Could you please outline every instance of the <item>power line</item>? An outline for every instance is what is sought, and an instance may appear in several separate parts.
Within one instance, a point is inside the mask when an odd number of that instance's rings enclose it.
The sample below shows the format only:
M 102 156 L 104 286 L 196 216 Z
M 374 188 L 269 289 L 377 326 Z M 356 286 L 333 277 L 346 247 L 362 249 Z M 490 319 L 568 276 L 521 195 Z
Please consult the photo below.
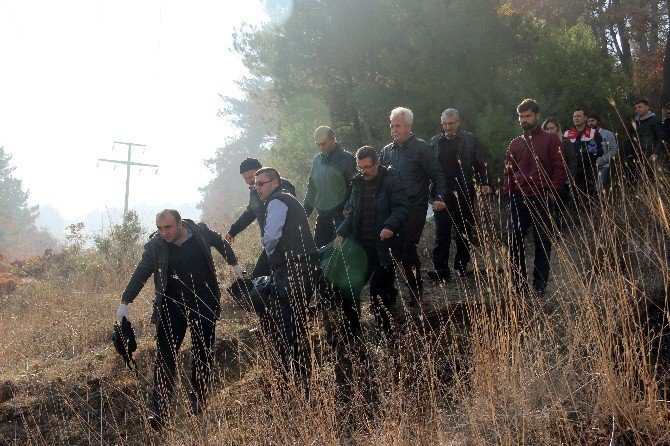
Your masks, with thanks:
M 129 192 L 130 178 L 130 170 L 131 166 L 139 166 L 154 167 L 158 168 L 158 165 L 134 162 L 131 161 L 131 153 L 133 147 L 146 147 L 146 145 L 142 144 L 122 142 L 118 141 L 114 141 L 114 145 L 119 144 L 126 145 L 128 148 L 127 161 L 105 159 L 99 158 L 98 161 L 113 163 L 118 164 L 122 164 L 126 165 L 126 186 L 125 193 L 124 216 L 128 211 Z

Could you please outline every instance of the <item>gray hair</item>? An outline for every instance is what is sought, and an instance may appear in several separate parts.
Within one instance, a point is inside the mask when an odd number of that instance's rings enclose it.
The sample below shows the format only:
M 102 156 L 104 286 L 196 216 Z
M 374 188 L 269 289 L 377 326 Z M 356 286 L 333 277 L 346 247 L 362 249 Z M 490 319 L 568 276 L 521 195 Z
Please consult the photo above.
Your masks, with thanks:
M 443 117 L 450 116 L 454 116 L 458 119 L 460 119 L 459 113 L 457 109 L 453 108 L 447 108 L 447 109 L 443 111 L 441 116 Z
M 391 112 L 390 117 L 389 115 L 389 120 L 391 120 L 395 117 L 401 115 L 403 116 L 405 123 L 410 125 L 413 124 L 413 113 L 410 109 L 403 107 L 395 107 Z

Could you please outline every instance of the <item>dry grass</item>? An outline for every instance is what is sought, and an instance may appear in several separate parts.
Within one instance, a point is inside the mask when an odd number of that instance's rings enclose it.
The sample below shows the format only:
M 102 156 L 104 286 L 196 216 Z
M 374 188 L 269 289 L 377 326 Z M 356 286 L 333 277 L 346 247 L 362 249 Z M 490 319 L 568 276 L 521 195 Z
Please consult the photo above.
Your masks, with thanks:
M 42 445 L 47 444 L 400 444 L 670 444 L 667 395 L 670 348 L 667 335 L 670 276 L 668 176 L 664 174 L 633 187 L 622 180 L 617 190 L 590 203 L 590 213 L 574 223 L 555 239 L 550 282 L 546 299 L 516 293 L 510 285 L 506 245 L 504 203 L 481 200 L 473 275 L 439 288 L 432 285 L 421 308 L 407 308 L 401 300 L 393 311 L 403 332 L 397 347 L 382 346 L 375 333 L 373 320 L 364 304 L 364 341 L 357 351 L 330 348 L 318 319 L 312 326 L 313 375 L 310 396 L 277 380 L 268 361 L 263 340 L 248 331 L 257 323 L 226 300 L 217 332 L 216 365 L 211 404 L 201 421 L 187 415 L 185 393 L 189 367 L 188 344 L 181 349 L 180 374 L 185 382 L 178 399 L 178 416 L 163 436 L 154 435 L 144 421 L 154 350 L 152 327 L 148 324 L 152 294 L 150 283 L 130 310 L 139 336 L 138 376 L 125 370 L 109 343 L 115 308 L 127 274 L 88 273 L 67 283 L 54 279 L 26 284 L 0 301 L 0 444 Z M 253 228 L 235 242 L 244 264 L 250 269 L 260 248 Z M 428 267 L 432 226 L 428 225 L 421 248 Z

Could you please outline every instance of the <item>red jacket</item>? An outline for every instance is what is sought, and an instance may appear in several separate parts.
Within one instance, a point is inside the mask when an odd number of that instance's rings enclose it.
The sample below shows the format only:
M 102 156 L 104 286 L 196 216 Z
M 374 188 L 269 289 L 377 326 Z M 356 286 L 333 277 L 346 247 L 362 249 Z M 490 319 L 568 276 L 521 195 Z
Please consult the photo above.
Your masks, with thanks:
M 562 144 L 557 134 L 548 132 L 537 127 L 528 132 L 524 131 L 522 135 L 512 140 L 505 155 L 505 162 L 503 192 L 509 196 L 519 192 L 527 196 L 534 196 L 546 191 L 554 192 L 563 188 L 567 176 L 562 151 Z

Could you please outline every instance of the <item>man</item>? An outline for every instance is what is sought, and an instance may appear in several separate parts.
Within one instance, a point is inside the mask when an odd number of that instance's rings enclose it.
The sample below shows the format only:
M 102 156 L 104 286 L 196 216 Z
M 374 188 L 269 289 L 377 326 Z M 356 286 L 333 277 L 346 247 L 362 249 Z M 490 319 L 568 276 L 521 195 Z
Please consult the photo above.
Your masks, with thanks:
M 523 135 L 512 140 L 505 155 L 505 162 L 503 192 L 510 197 L 510 214 L 508 226 L 511 272 L 512 282 L 518 291 L 526 288 L 527 278 L 525 259 L 525 249 L 523 239 L 529 227 L 533 224 L 533 235 L 535 247 L 535 264 L 533 274 L 533 287 L 538 296 L 544 296 L 549 274 L 549 264 L 551 253 L 551 232 L 553 225 L 550 214 L 550 207 L 556 199 L 557 193 L 564 185 L 566 177 L 566 169 L 563 160 L 561 140 L 555 133 L 547 132 L 539 128 L 540 110 L 538 103 L 532 99 L 525 99 L 516 107 Z
M 340 146 L 332 129 L 326 126 L 321 126 L 314 131 L 314 139 L 321 152 L 314 158 L 304 202 L 304 208 L 308 217 L 315 208 L 318 213 L 314 238 L 316 245 L 320 247 L 332 242 L 335 236 L 335 230 L 344 219 L 343 212 L 351 191 L 350 186 L 351 180 L 355 174 L 355 162 L 354 157 Z
M 634 162 L 638 164 L 638 171 L 641 164 L 648 165 L 645 159 L 652 163 L 658 159 L 662 149 L 664 135 L 663 126 L 659 117 L 650 111 L 648 100 L 642 99 L 635 103 L 635 116 L 633 122 L 632 139 L 631 144 L 633 149 L 631 154 Z M 651 174 L 653 169 L 647 170 Z
M 663 121 L 664 140 L 666 144 L 666 148 L 670 141 L 670 102 L 667 102 L 664 106 L 664 114 L 665 118 Z
M 305 383 L 308 377 L 309 355 L 307 348 L 306 317 L 308 305 L 314 291 L 314 282 L 319 270 L 318 252 L 311 233 L 305 210 L 294 196 L 282 190 L 280 176 L 276 169 L 265 167 L 255 172 L 255 188 L 266 207 L 266 223 L 262 243 L 268 257 L 273 279 L 273 289 L 262 326 L 268 338 L 273 340 L 285 375 L 293 377 Z
M 590 113 L 587 118 L 587 125 L 595 130 L 601 135 L 603 144 L 603 154 L 596 159 L 596 165 L 598 169 L 598 179 L 597 188 L 599 191 L 604 190 L 609 190 L 610 184 L 610 162 L 618 152 L 616 137 L 612 132 L 601 127 L 601 120 L 599 115 L 595 113 Z
M 235 223 L 233 223 L 224 238 L 232 245 L 236 236 L 245 229 L 255 220 L 257 221 L 262 237 L 264 233 L 265 221 L 265 206 L 254 187 L 255 178 L 254 173 L 262 167 L 261 163 L 255 158 L 246 158 L 240 165 L 240 173 L 242 178 L 249 188 L 249 202 L 245 210 Z M 251 278 L 270 275 L 270 269 L 266 252 L 263 249 L 252 272 Z M 281 188 L 295 197 L 295 188 L 287 179 L 281 178 Z
M 367 269 L 361 282 L 351 284 L 353 299 L 343 301 L 343 312 L 345 319 L 345 328 L 349 339 L 354 339 L 360 331 L 360 294 L 366 283 L 370 281 L 369 289 L 372 311 L 381 333 L 389 340 L 394 340 L 389 309 L 394 303 L 398 293 L 394 286 L 395 275 L 392 251 L 396 250 L 399 244 L 398 234 L 406 222 L 409 215 L 409 208 L 403 183 L 398 172 L 394 169 L 381 166 L 376 152 L 372 147 L 363 146 L 356 153 L 357 170 L 361 173 L 352 179 L 352 192 L 349 213 L 338 229 L 334 245 L 340 248 L 345 238 L 350 238 L 362 247 L 367 259 Z
M 475 181 L 481 184 L 481 193 L 487 195 L 491 193 L 487 172 L 487 156 L 476 136 L 460 129 L 461 123 L 458 110 L 449 107 L 441 115 L 442 132 L 432 138 L 431 143 L 437 154 L 438 160 L 445 177 L 447 192 L 445 196 L 446 209 L 435 213 L 435 242 L 433 252 L 433 262 L 435 270 L 428 273 L 429 277 L 440 282 L 447 282 L 451 278 L 448 263 L 451 238 L 452 225 L 457 229 L 456 244 L 457 249 L 454 261 L 454 268 L 459 277 L 466 277 L 468 264 L 470 260 L 470 240 L 472 239 L 474 222 L 473 207 L 475 196 Z
M 436 154 L 431 145 L 413 135 L 412 131 L 413 119 L 413 114 L 411 110 L 403 107 L 399 107 L 392 110 L 389 118 L 391 134 L 393 142 L 382 149 L 380 159 L 381 164 L 386 167 L 392 167 L 398 171 L 404 184 L 410 210 L 408 219 L 402 230 L 401 260 L 411 295 L 409 304 L 413 305 L 422 299 L 423 291 L 423 284 L 421 276 L 421 263 L 417 248 L 425 224 L 426 210 L 431 182 L 436 199 L 433 202 L 433 209 L 436 213 L 446 208 L 444 201 L 446 190 L 444 175 L 438 163 Z
M 156 215 L 157 231 L 145 245 L 143 254 L 124 291 L 116 315 L 119 325 L 124 317 L 130 321 L 128 305 L 133 302 L 150 276 L 154 275 L 155 297 L 152 319 L 157 329 L 156 339 L 157 353 L 154 369 L 154 388 L 151 398 L 151 415 L 148 420 L 155 429 L 163 426 L 170 413 L 176 378 L 176 357 L 188 327 L 190 331 L 192 360 L 190 402 L 193 413 L 198 415 L 205 406 L 213 358 L 212 349 L 215 337 L 215 324 L 220 315 L 220 292 L 211 251 L 213 246 L 232 267 L 238 277 L 244 274 L 230 245 L 217 233 L 211 230 L 203 223 L 196 224 L 191 220 L 183 220 L 177 210 L 165 209 Z
M 577 166 L 574 179 L 575 189 L 575 201 L 584 205 L 587 203 L 586 198 L 594 195 L 597 189 L 597 172 L 596 160 L 603 156 L 603 139 L 599 132 L 592 128 L 587 126 L 587 115 L 584 109 L 578 108 L 573 113 L 573 122 L 575 127 L 566 131 L 564 135 L 573 145 L 577 162 Z

